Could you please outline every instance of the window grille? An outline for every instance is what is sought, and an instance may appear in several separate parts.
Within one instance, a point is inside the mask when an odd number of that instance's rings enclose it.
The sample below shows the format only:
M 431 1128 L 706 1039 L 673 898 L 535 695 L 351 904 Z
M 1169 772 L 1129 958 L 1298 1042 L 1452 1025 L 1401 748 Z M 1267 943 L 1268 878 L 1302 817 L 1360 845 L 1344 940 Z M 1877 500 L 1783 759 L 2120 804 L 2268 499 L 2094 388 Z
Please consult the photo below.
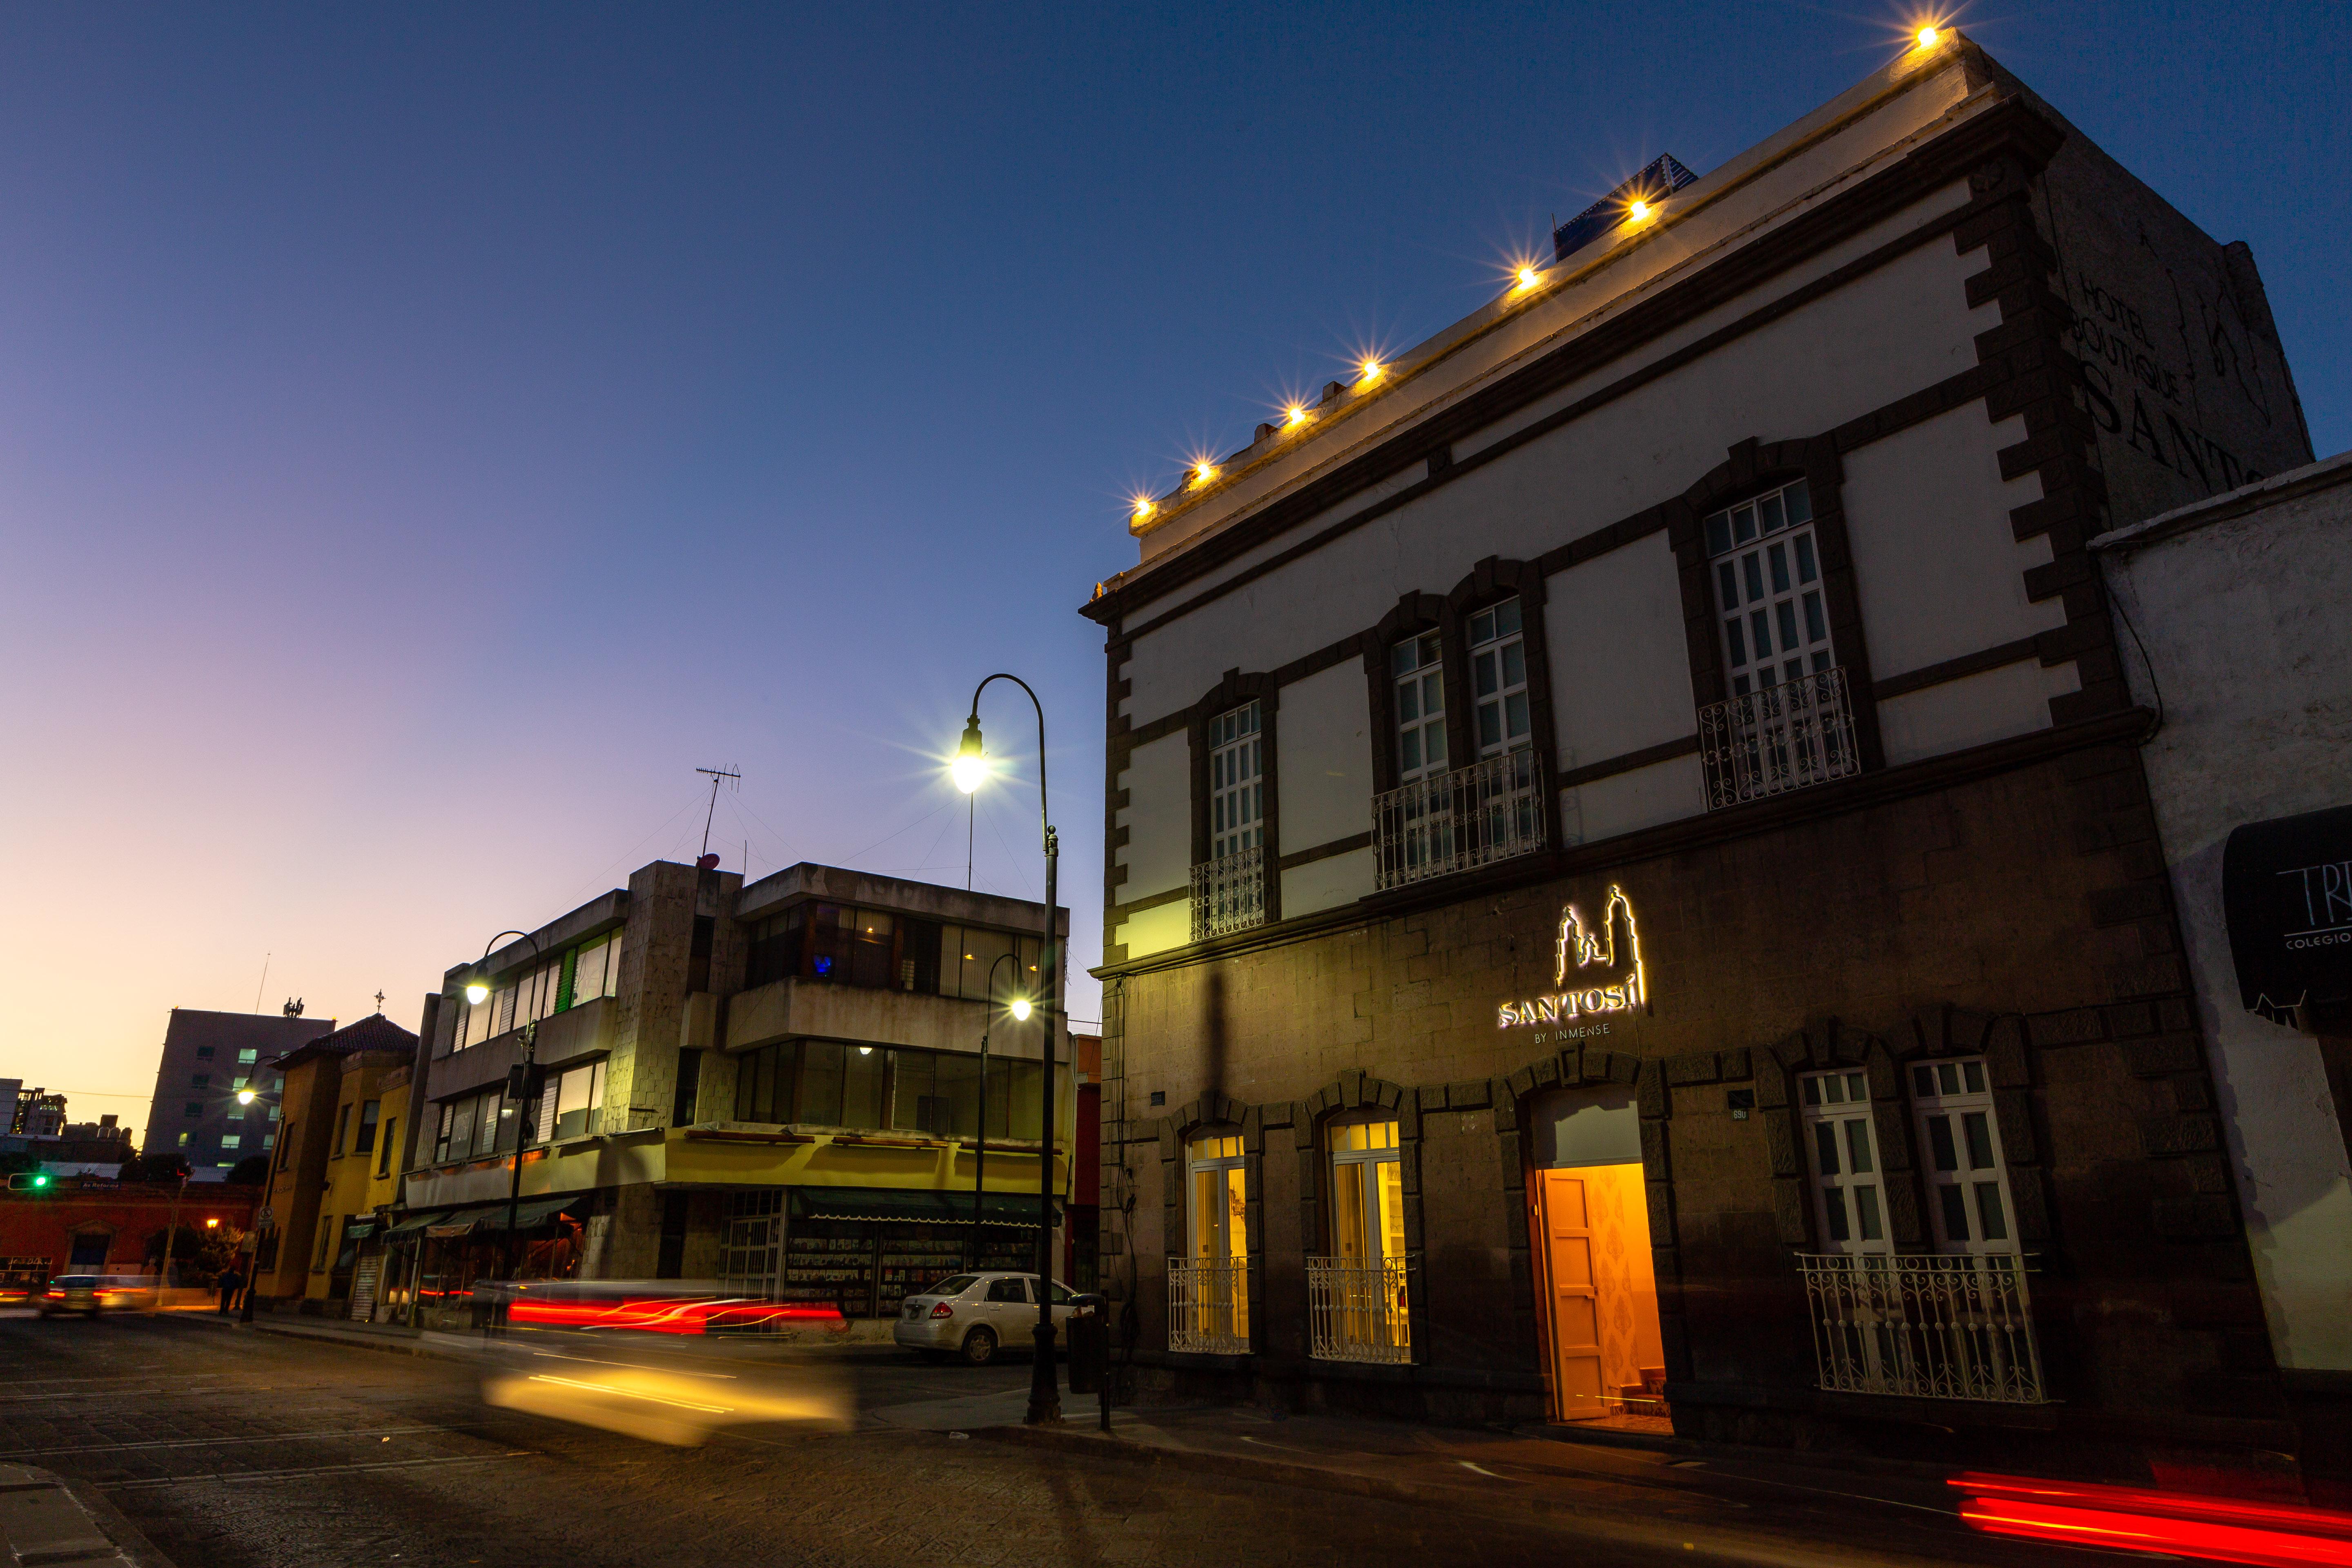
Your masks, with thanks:
M 1461 769 L 1427 774 L 1372 798 L 1377 886 L 1384 889 L 1541 850 L 1549 835 L 1543 800 L 1544 772 L 1537 751 L 1524 746 Z
M 1255 845 L 1192 868 L 1192 935 L 1195 942 L 1262 924 L 1265 918 L 1264 847 Z
M 1383 1363 L 1409 1363 L 1412 1354 L 1407 1294 L 1408 1270 L 1402 1257 L 1367 1263 L 1360 1259 L 1312 1256 L 1305 1260 L 1309 1295 L 1312 1357 L 1317 1360 Z
M 2023 1262 L 2015 1256 L 1801 1256 L 1799 1265 L 1807 1292 L 1822 1388 L 1837 1392 L 2023 1404 L 2046 1403 Z
M 1861 771 L 1844 669 L 1833 666 L 1825 671 L 1705 706 L 1699 710 L 1700 752 L 1710 808 L 1719 808 L 1855 773 Z

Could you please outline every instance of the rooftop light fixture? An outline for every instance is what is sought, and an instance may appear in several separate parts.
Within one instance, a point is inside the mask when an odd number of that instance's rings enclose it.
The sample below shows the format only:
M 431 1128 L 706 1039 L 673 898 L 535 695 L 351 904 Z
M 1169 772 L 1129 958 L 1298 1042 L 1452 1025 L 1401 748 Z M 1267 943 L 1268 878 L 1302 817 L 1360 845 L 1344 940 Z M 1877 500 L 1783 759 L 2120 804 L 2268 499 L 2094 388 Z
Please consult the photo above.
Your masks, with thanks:
M 1192 479 L 1194 486 L 1203 486 L 1214 479 L 1220 471 L 1216 465 L 1202 459 L 1194 466 Z
M 1360 365 L 1360 374 L 1359 384 L 1366 384 L 1375 380 L 1381 375 L 1384 367 L 1376 357 L 1367 357 Z
M 1132 521 L 1141 522 L 1149 520 L 1156 512 L 1156 503 L 1148 498 L 1138 497 L 1133 500 Z
M 1517 282 L 1518 289 L 1523 290 L 1534 289 L 1539 281 L 1539 274 L 1533 266 L 1522 266 L 1517 273 Z
M 1652 214 L 1652 205 L 1644 199 L 1636 198 L 1629 204 L 1627 210 L 1628 216 L 1631 221 L 1637 224 L 1646 221 Z
M 1916 36 L 1916 46 L 1921 51 L 1932 50 L 1941 40 L 1942 35 L 1940 30 L 1933 25 L 1920 26 Z
M 1286 407 L 1285 424 L 1289 426 L 1296 426 L 1306 422 L 1308 416 L 1307 411 L 1304 405 L 1299 404 L 1294 404 Z

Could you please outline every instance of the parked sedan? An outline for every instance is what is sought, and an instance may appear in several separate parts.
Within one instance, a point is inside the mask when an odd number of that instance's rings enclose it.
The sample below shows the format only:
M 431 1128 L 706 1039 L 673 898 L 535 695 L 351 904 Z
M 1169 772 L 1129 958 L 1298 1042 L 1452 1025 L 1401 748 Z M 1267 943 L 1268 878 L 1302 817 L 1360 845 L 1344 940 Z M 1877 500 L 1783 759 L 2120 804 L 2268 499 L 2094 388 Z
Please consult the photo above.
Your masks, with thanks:
M 99 1315 L 102 1305 L 102 1280 L 95 1275 L 64 1275 L 51 1279 L 37 1298 L 38 1314 L 45 1319 L 59 1313 L 80 1313 L 93 1318 Z
M 935 1358 L 954 1352 L 973 1365 L 985 1364 L 1003 1347 L 1021 1348 L 1030 1345 L 1037 1318 L 1034 1274 L 981 1272 L 955 1275 L 905 1299 L 892 1334 L 896 1342 Z M 1059 1331 L 1073 1312 L 1076 1297 L 1057 1280 L 1049 1284 L 1054 1323 Z

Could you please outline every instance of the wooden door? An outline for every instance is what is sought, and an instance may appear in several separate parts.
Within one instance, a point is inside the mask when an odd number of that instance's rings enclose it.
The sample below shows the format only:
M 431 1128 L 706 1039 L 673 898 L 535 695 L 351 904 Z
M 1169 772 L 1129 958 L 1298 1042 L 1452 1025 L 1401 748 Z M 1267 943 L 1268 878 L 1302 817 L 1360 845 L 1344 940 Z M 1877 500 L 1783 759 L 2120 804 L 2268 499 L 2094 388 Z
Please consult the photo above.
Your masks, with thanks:
M 1549 1281 L 1553 1372 L 1559 1419 L 1594 1419 L 1606 1415 L 1599 1310 L 1593 1263 L 1594 1242 L 1586 1179 L 1580 1172 L 1544 1171 L 1540 1203 Z

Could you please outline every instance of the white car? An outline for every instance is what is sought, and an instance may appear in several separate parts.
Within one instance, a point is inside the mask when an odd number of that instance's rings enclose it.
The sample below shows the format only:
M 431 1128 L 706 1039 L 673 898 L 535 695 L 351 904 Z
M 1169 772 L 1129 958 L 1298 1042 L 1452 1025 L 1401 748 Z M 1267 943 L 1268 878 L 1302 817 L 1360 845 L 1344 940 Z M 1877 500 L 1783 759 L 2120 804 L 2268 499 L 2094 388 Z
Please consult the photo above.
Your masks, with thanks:
M 1030 1349 L 1037 1320 L 1036 1275 L 1007 1272 L 977 1272 L 954 1275 L 905 1299 L 892 1333 L 896 1343 L 936 1357 L 954 1352 L 974 1365 L 988 1363 L 1002 1348 Z M 1078 1300 L 1065 1284 L 1050 1282 L 1053 1319 L 1059 1337 Z

